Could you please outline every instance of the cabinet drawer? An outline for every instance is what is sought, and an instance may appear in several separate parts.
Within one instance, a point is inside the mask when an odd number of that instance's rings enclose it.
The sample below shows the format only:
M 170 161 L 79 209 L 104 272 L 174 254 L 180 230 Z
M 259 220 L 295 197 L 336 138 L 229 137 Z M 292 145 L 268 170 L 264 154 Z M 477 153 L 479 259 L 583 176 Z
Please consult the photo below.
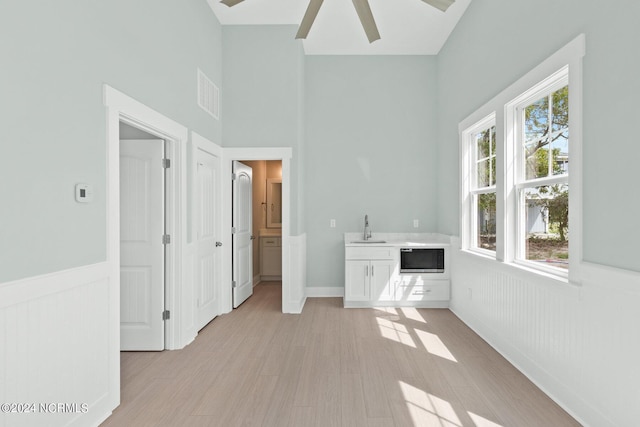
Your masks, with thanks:
M 262 241 L 263 246 L 268 247 L 277 247 L 281 246 L 280 243 L 280 238 L 278 237 L 264 237 L 263 236 Z
M 382 259 L 389 260 L 394 259 L 395 253 L 397 252 L 397 248 L 389 247 L 345 247 L 345 255 L 346 259 L 361 260 L 371 260 Z
M 450 297 L 450 287 L 448 281 L 442 281 L 442 283 L 434 283 L 408 284 L 405 282 L 401 282 L 396 291 L 396 300 L 401 301 L 447 301 Z

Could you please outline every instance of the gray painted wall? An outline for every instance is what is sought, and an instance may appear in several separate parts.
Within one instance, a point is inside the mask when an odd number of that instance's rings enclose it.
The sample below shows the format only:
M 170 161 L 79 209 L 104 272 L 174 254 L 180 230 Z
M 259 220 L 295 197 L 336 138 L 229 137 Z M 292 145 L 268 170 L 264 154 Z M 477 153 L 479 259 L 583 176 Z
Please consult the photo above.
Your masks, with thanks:
M 364 213 L 370 214 L 373 231 L 416 231 L 410 224 L 415 217 L 422 222 L 418 230 L 458 234 L 458 122 L 582 31 L 588 36 L 585 60 L 584 197 L 584 257 L 589 261 L 640 271 L 634 244 L 640 237 L 640 227 L 633 227 L 640 203 L 634 196 L 634 162 L 640 155 L 632 127 L 640 111 L 635 95 L 640 92 L 640 62 L 636 53 L 640 32 L 634 18 L 640 15 L 638 2 L 615 0 L 609 8 L 577 0 L 535 3 L 474 0 L 438 57 L 304 57 L 300 42 L 293 39 L 297 26 L 221 27 L 205 1 L 178 3 L 172 1 L 50 2 L 39 0 L 36 4 L 5 0 L 0 11 L 0 53 L 3 59 L 0 107 L 4 122 L 0 174 L 0 282 L 93 263 L 105 260 L 105 119 L 101 84 L 106 83 L 223 146 L 292 146 L 292 235 L 308 233 L 309 286 L 339 286 L 343 285 L 342 232 L 360 230 Z M 200 67 L 221 89 L 221 124 L 196 107 L 196 67 Z M 85 205 L 75 203 L 72 190 L 78 181 L 94 184 L 95 202 Z M 328 227 L 330 218 L 338 220 L 335 230 Z M 418 187 L 417 191 L 404 188 L 407 181 Z
M 223 26 L 223 88 L 221 94 L 221 117 L 224 123 L 223 134 L 223 147 L 291 147 L 293 154 L 291 165 L 291 235 L 298 235 L 304 232 L 302 200 L 301 190 L 304 186 L 304 177 L 301 173 L 303 147 L 302 132 L 302 108 L 304 72 L 304 54 L 301 42 L 294 37 L 297 30 L 295 25 L 245 26 Z
M 217 85 L 221 84 L 221 27 L 205 1 L 178 2 L 169 0 L 111 1 L 34 1 L 3 0 L 0 6 L 0 55 L 2 62 L 0 85 L 0 114 L 3 118 L 2 152 L 0 172 L 0 282 L 42 274 L 106 260 L 106 123 L 102 92 L 106 83 L 215 142 L 220 142 L 221 125 L 196 105 L 196 70 L 199 66 Z M 74 186 L 80 182 L 93 184 L 96 198 L 92 204 L 79 204 L 74 201 Z
M 640 92 L 640 58 L 638 54 L 640 2 L 616 0 L 607 3 L 605 8 L 600 2 L 540 0 L 535 2 L 474 0 L 438 56 L 439 161 L 438 228 L 442 233 L 459 234 L 459 213 L 458 190 L 459 181 L 457 125 L 461 120 L 582 32 L 586 34 L 586 55 L 584 59 L 584 165 L 584 207 L 583 218 L 584 259 L 591 262 L 640 271 L 637 243 L 640 239 L 640 228 L 637 223 L 640 200 L 636 184 L 638 179 L 635 171 L 640 154 L 640 145 L 635 137 L 640 108 L 637 96 Z
M 307 286 L 344 287 L 344 248 L 343 233 L 363 230 L 363 217 L 368 213 L 373 233 L 380 232 L 436 232 L 437 168 L 435 58 L 424 56 L 309 56 L 306 60 L 306 102 L 305 106 L 306 164 Z M 420 219 L 420 228 L 413 228 L 413 219 Z M 336 228 L 329 228 L 330 219 L 336 219 Z

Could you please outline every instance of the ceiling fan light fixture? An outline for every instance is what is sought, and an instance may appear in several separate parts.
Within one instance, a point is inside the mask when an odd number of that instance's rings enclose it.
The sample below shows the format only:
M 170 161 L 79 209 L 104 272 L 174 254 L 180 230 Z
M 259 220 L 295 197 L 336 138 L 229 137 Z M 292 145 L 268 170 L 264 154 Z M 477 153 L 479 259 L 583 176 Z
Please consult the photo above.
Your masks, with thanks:
M 380 39 L 381 38 L 376 25 L 368 0 L 352 0 L 353 3 L 362 25 L 365 32 L 370 43 Z
M 422 0 L 426 3 L 444 12 L 456 1 L 454 0 Z
M 380 35 L 368 1 L 369 0 L 352 0 L 360 21 L 370 43 L 380 39 Z M 316 18 L 323 1 L 324 0 L 310 0 L 309 4 L 296 34 L 295 39 L 306 39 L 311 28 Z M 426 3 L 444 12 L 456 1 L 454 0 L 422 0 Z M 245 0 L 220 0 L 221 3 L 229 7 L 235 6 Z
M 324 0 L 310 0 L 308 7 L 303 18 L 301 22 L 297 33 L 295 37 L 297 39 L 306 39 L 307 36 L 315 20 L 321 6 Z
M 243 1 L 244 0 L 222 0 L 219 2 L 229 7 L 231 7 Z

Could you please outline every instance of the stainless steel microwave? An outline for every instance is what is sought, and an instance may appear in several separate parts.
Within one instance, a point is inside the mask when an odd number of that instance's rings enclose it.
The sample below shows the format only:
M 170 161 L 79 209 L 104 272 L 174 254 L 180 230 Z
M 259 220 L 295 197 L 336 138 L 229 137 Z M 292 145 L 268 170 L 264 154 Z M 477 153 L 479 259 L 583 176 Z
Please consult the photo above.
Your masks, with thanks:
M 445 269 L 445 259 L 444 248 L 400 248 L 400 273 L 444 273 Z

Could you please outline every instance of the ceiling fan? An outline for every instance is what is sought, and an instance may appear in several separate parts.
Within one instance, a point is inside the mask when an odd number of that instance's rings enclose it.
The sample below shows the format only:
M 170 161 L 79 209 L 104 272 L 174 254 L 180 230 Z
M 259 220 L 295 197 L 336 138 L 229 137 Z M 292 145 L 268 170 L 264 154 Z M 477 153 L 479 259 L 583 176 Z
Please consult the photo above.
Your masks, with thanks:
M 352 0 L 357 13 L 364 30 L 370 43 L 371 43 L 381 38 L 377 28 L 368 0 Z M 297 32 L 296 39 L 305 39 L 307 36 L 324 0 L 311 0 Z M 444 12 L 453 4 L 455 0 L 421 0 L 426 3 Z M 221 3 L 231 7 L 245 0 L 221 0 Z

